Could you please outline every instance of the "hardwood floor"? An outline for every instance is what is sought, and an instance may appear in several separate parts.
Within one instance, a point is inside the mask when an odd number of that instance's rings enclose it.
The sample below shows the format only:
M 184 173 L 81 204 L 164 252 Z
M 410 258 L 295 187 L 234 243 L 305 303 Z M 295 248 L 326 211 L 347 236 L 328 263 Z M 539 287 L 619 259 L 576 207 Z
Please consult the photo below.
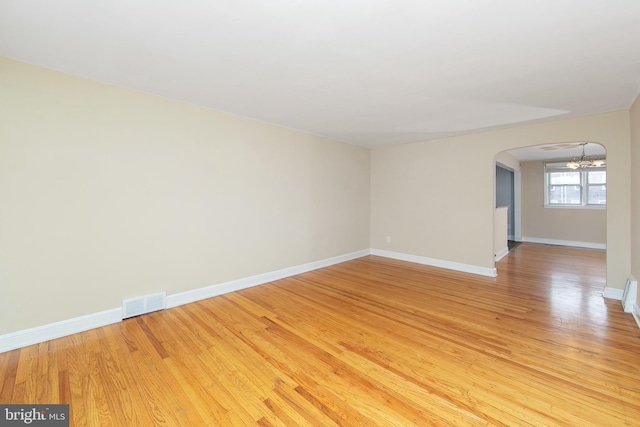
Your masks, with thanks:
M 0 403 L 70 403 L 72 426 L 206 426 L 283 425 L 448 426 L 611 426 L 640 425 L 640 330 L 630 314 L 624 314 L 618 301 L 603 299 L 605 252 L 523 243 L 497 264 L 499 278 L 487 278 L 371 256 L 242 291 L 127 320 L 114 325 L 0 354 Z

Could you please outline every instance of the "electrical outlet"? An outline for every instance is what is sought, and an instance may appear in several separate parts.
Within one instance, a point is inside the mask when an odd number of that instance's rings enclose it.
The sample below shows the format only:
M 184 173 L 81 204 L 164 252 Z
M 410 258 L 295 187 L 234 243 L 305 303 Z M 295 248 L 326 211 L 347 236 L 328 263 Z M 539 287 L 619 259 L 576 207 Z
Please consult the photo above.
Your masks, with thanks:
M 391 243 L 391 236 L 386 236 L 386 241 L 387 243 Z

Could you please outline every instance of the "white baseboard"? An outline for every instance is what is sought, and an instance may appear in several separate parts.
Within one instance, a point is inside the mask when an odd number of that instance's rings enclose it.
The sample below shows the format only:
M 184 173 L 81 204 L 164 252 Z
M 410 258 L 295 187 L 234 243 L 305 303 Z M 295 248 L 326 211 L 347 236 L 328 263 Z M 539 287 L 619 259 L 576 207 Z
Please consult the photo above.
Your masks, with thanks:
M 0 335 L 0 353 L 66 336 L 122 321 L 122 307 L 78 317 L 3 335 Z M 296 266 L 228 282 L 167 296 L 167 308 L 174 307 L 207 298 L 281 279 L 365 256 L 370 254 L 369 248 L 361 251 Z
M 270 272 L 215 285 L 213 285 L 167 296 L 167 308 L 170 308 L 212 297 L 239 290 L 263 284 L 299 274 L 362 257 L 370 254 L 370 251 L 367 249 L 336 257 Z
M 497 270 L 494 268 L 489 268 L 449 261 L 413 255 L 396 252 L 377 249 L 371 249 L 371 255 L 375 255 L 410 262 L 447 269 L 491 277 L 497 277 Z
M 632 314 L 639 328 L 640 328 L 640 308 L 637 303 L 634 303 L 633 308 Z
M 620 289 L 610 288 L 605 288 L 603 294 L 604 297 L 621 301 L 622 299 L 624 290 Z M 640 308 L 637 303 L 634 303 L 632 309 L 631 313 L 640 329 Z
M 62 337 L 87 330 L 104 326 L 122 321 L 122 307 L 112 309 L 66 320 L 11 333 L 0 336 L 0 353 Z M 366 249 L 348 254 L 284 269 L 207 287 L 166 296 L 166 307 L 169 308 L 234 291 L 284 278 L 347 261 L 365 256 L 370 254 L 370 250 Z
M 623 294 L 624 290 L 622 289 L 613 288 L 609 287 L 605 287 L 604 291 L 603 292 L 603 297 L 610 299 L 612 299 L 621 301 L 622 299 Z
M 508 246 L 497 253 L 494 258 L 494 261 L 497 262 L 500 260 L 509 253 L 509 251 Z
M 119 322 L 122 320 L 122 307 L 82 316 L 49 324 L 15 332 L 0 336 L 0 353 L 39 343 L 95 328 L 100 327 Z
M 524 237 L 524 235 L 521 239 L 522 242 L 538 243 L 554 245 L 567 246 L 579 247 L 595 249 L 606 249 L 606 244 L 589 242 L 588 242 L 561 240 L 541 238 L 531 237 Z

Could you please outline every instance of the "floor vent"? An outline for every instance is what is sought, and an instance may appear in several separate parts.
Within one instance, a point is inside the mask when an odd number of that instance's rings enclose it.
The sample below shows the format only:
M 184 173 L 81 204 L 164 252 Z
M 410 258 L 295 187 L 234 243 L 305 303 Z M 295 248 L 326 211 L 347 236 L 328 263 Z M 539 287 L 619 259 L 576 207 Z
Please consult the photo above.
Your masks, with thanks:
M 625 313 L 626 312 L 633 312 L 633 306 L 636 301 L 637 295 L 637 282 L 631 275 L 627 280 L 621 301 Z
M 123 300 L 123 319 L 128 318 L 155 311 L 161 310 L 166 308 L 166 292 L 159 292 L 161 293 L 152 294 L 141 297 Z

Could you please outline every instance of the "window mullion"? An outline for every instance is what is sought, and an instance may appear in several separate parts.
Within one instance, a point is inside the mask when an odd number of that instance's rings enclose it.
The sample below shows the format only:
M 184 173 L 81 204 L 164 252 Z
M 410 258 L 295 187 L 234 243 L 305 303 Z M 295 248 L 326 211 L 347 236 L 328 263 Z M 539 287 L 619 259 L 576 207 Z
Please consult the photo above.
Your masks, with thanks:
M 588 191 L 585 191 L 585 189 L 588 190 L 586 186 L 587 178 L 587 172 L 584 170 L 582 170 L 580 176 L 580 181 L 581 201 L 581 205 L 583 206 L 587 206 L 587 197 Z

